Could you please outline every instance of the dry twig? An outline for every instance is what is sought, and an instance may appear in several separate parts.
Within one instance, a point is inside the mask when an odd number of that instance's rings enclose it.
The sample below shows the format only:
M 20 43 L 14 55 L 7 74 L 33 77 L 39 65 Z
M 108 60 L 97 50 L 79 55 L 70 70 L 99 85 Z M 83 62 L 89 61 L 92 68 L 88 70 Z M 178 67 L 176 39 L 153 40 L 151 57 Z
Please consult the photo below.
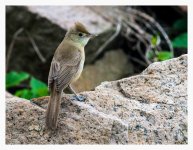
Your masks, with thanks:
M 117 25 L 115 33 L 99 48 L 94 55 L 94 56 L 91 62 L 93 62 L 103 51 L 114 39 L 118 36 L 121 30 L 121 23 L 120 21 Z
M 32 37 L 28 31 L 26 29 L 26 33 L 32 45 L 40 60 L 44 63 L 46 62 L 46 60 L 41 53 L 37 45 Z
M 14 34 L 11 42 L 8 49 L 6 61 L 6 70 L 8 70 L 9 66 L 9 60 L 10 60 L 13 49 L 16 39 L 20 33 L 22 33 L 24 29 L 23 28 L 19 28 Z
M 148 63 L 145 63 L 139 59 L 136 58 L 131 56 L 128 56 L 130 60 L 131 60 L 145 67 L 149 66 L 146 64 Z
M 6 58 L 6 70 L 8 70 L 9 66 L 9 62 L 11 57 L 12 51 L 13 53 L 13 48 L 15 44 L 15 42 L 17 39 L 20 33 L 21 34 L 24 30 L 24 28 L 19 28 L 14 34 L 11 42 L 9 46 Z M 25 32 L 27 35 L 27 36 L 29 39 L 32 45 L 40 60 L 44 63 L 46 62 L 46 60 L 41 53 L 37 45 L 34 40 L 31 36 L 29 32 L 25 30 Z
M 150 61 L 146 54 L 148 52 L 147 51 L 151 50 L 155 52 L 157 50 L 159 51 L 164 48 L 162 48 L 160 43 L 166 43 L 166 44 L 169 48 L 169 49 L 173 56 L 173 48 L 170 40 L 167 34 L 163 28 L 161 26 L 155 19 L 144 12 L 141 11 L 130 7 L 123 7 L 119 6 L 113 7 L 115 6 L 109 7 L 110 6 L 106 7 L 105 6 L 101 7 L 95 7 L 89 6 L 89 7 L 105 19 L 110 22 L 114 25 L 117 23 L 118 18 L 121 18 L 122 22 L 122 28 L 121 33 L 129 42 L 136 43 L 133 47 L 133 49 L 136 49 L 141 57 L 143 58 L 144 62 L 146 65 L 150 64 L 152 60 Z M 152 45 L 152 37 L 159 35 L 161 42 L 155 45 Z M 141 60 L 137 61 L 140 62 Z
M 129 12 L 141 17 L 142 18 L 147 19 L 143 21 L 148 21 L 156 26 L 156 27 L 163 37 L 164 37 L 169 48 L 172 53 L 173 56 L 173 47 L 171 41 L 168 36 L 167 34 L 161 26 L 155 19 L 148 15 L 143 12 L 139 11 L 135 9 L 129 8 L 129 10 L 128 8 Z

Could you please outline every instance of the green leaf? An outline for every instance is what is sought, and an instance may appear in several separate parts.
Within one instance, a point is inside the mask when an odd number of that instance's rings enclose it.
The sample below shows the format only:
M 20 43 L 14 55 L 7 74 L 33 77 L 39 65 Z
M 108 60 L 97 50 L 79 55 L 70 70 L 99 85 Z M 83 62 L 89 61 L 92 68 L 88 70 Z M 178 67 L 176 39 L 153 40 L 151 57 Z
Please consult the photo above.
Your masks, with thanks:
M 158 53 L 157 57 L 159 61 L 162 61 L 167 60 L 172 58 L 172 53 L 168 51 L 162 51 Z
M 184 33 L 180 35 L 175 38 L 172 42 L 173 47 L 176 48 L 187 48 L 187 33 Z
M 32 96 L 33 98 L 37 97 L 44 96 L 48 95 L 48 89 L 46 84 L 39 80 L 33 77 L 32 77 L 30 81 L 30 86 L 32 90 L 31 89 L 32 93 Z
M 45 88 L 46 87 L 47 89 L 47 85 L 43 82 L 33 77 L 32 77 L 30 81 L 30 85 L 32 89 Z
M 176 21 L 175 21 L 172 28 L 175 30 L 182 31 L 187 30 L 187 19 L 185 18 L 181 19 L 180 19 Z
M 158 35 L 154 35 L 153 37 L 152 35 L 151 42 L 152 46 L 154 46 L 154 47 L 160 44 L 160 36 Z
M 32 90 L 32 95 L 33 93 L 32 98 L 34 98 L 43 96 L 47 96 L 48 94 L 48 89 L 46 88 L 40 88 L 37 90 Z
M 15 91 L 17 92 L 13 95 L 27 99 L 31 99 L 32 98 L 32 94 L 31 90 L 27 89 L 23 89 L 21 90 Z
M 23 81 L 28 79 L 30 75 L 28 73 L 22 72 L 17 72 L 13 71 L 6 74 L 6 88 L 8 88 L 13 87 L 18 85 Z

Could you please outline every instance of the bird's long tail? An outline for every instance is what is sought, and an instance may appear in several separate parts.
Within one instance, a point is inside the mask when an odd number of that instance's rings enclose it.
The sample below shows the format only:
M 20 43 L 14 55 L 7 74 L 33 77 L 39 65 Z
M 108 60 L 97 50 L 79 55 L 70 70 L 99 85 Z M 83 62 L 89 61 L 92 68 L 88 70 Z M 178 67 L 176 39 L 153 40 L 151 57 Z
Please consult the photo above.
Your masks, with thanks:
M 50 91 L 50 97 L 47 109 L 46 116 L 46 126 L 50 129 L 56 129 L 57 125 L 57 121 L 60 108 L 61 94 L 63 92 L 58 92 L 56 89 L 56 83 L 53 83 Z

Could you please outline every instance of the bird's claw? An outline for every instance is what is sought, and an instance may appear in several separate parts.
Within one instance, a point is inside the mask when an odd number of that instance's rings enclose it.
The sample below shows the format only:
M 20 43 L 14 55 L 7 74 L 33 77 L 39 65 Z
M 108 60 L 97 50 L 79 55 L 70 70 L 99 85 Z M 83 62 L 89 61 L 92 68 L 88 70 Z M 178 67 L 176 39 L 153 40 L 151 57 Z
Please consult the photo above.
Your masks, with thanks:
M 29 100 L 32 105 L 38 105 L 32 101 L 32 99 Z
M 73 98 L 74 99 L 81 102 L 84 102 L 86 98 L 85 97 L 80 95 L 81 96 L 78 96 L 74 95 Z

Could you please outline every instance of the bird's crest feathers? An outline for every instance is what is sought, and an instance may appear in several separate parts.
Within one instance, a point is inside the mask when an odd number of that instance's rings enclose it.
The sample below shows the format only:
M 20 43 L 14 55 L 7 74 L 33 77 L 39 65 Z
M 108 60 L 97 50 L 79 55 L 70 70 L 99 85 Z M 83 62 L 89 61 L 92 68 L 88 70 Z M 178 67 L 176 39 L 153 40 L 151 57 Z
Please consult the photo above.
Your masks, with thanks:
M 88 34 L 90 34 L 86 28 L 82 23 L 78 22 L 76 22 L 75 25 L 75 27 L 74 27 L 76 31 Z

